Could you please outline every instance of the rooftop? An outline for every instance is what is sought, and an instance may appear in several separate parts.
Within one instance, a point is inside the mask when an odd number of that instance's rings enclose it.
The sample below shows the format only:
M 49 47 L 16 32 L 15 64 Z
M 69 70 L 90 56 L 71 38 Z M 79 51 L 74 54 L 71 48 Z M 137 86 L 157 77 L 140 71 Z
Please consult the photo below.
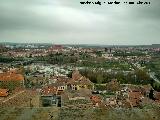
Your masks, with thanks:
M 17 74 L 16 72 L 10 71 L 9 72 L 1 73 L 0 74 L 0 81 L 20 81 L 24 80 L 24 76 L 21 74 Z

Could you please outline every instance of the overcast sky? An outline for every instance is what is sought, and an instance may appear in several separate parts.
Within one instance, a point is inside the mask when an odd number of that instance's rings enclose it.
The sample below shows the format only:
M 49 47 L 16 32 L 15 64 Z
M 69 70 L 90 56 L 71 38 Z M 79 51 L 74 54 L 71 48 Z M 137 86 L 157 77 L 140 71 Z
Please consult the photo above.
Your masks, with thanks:
M 68 44 L 95 44 L 118 45 L 126 45 L 153 44 L 160 43 L 160 0 L 140 0 L 143 1 L 149 1 L 152 3 L 149 5 L 125 5 L 127 4 L 119 5 L 111 5 L 105 4 L 101 5 L 82 5 L 78 2 L 87 0 L 0 0 L 0 42 L 35 42 L 47 43 Z M 103 1 L 109 1 L 107 0 L 100 0 Z M 137 1 L 135 0 L 129 0 L 132 1 Z M 118 0 L 123 1 L 125 0 Z

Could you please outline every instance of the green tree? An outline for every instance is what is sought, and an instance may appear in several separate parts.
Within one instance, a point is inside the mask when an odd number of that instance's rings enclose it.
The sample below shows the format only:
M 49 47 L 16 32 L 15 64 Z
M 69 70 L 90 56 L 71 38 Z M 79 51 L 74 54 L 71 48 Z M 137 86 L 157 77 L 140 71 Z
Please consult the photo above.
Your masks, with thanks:
M 98 84 L 102 84 L 103 80 L 103 78 L 102 74 L 98 74 L 97 77 L 97 82 Z

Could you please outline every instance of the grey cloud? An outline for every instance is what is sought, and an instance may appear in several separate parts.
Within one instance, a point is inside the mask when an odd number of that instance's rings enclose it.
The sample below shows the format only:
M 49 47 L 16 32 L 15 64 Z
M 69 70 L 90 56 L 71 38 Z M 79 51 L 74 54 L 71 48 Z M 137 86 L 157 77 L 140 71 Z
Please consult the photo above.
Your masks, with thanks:
M 125 6 L 123 5 L 119 6 L 113 5 L 109 6 L 105 5 L 100 6 L 90 5 L 80 5 L 78 2 L 82 0 L 17 0 L 0 0 L 1 4 L 0 5 L 0 41 L 9 40 L 7 41 L 16 42 L 33 42 L 34 39 L 37 42 L 46 42 L 65 43 L 102 44 L 146 44 L 159 43 L 159 39 L 160 37 L 159 33 L 160 29 L 159 23 L 160 19 L 159 9 L 160 1 L 158 0 L 154 0 L 150 6 Z

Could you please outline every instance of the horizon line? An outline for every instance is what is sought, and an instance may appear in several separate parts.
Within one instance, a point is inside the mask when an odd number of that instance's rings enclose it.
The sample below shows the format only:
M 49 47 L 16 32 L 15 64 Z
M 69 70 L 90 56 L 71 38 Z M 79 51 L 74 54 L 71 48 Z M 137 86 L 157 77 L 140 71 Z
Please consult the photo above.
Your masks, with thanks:
M 29 43 L 25 42 L 18 42 L 20 43 L 16 42 L 1 42 L 0 40 L 0 44 L 5 44 L 9 43 L 14 44 L 46 44 L 61 45 L 90 45 L 99 46 L 97 45 L 104 46 L 139 46 L 143 45 L 141 46 L 155 45 L 160 45 L 160 43 L 156 43 L 146 44 L 101 44 L 91 43 L 93 44 L 89 43 L 91 44 L 83 43 L 74 43 L 76 44 L 70 43 L 56 43 L 52 42 L 54 43 L 48 42 L 34 42 L 36 43 L 32 42 L 27 42 Z

